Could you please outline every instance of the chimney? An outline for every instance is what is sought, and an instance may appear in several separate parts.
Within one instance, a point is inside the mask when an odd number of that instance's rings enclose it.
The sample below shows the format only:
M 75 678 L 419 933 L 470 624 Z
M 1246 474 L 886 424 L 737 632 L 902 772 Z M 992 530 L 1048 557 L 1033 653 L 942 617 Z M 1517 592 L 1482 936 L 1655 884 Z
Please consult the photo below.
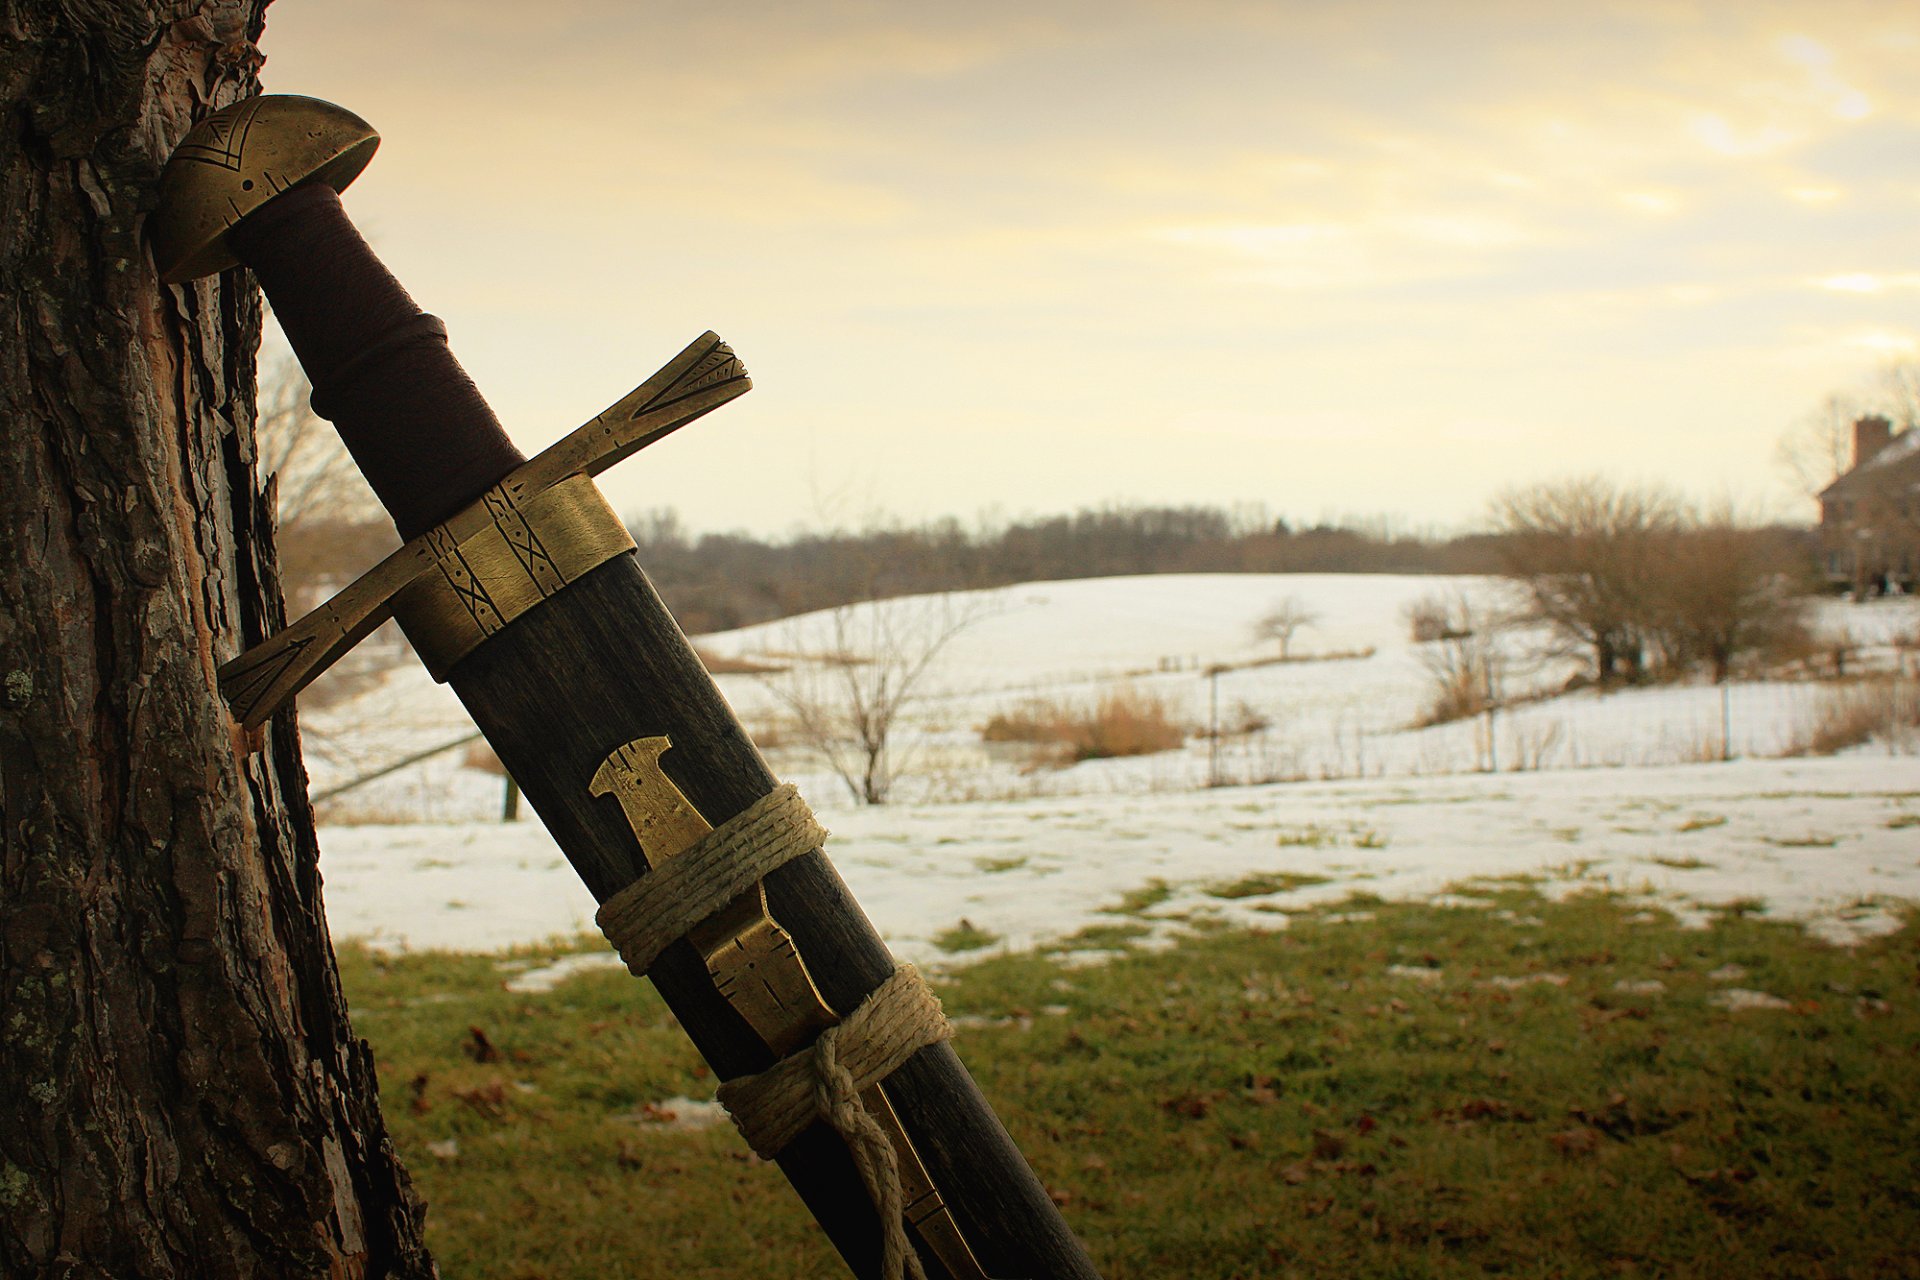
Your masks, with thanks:
M 1855 469 L 1863 466 L 1882 450 L 1891 440 L 1891 423 L 1885 416 L 1872 415 L 1858 418 L 1853 425 L 1853 465 Z

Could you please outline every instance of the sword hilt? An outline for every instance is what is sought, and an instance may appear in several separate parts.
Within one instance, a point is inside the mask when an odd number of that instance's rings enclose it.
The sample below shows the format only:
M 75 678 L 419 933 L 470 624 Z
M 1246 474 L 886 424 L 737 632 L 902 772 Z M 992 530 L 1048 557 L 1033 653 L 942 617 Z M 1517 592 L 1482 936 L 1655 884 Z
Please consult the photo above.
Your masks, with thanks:
M 238 720 L 254 728 L 396 611 L 409 623 L 408 598 L 419 600 L 411 632 L 439 676 L 478 642 L 571 580 L 633 545 L 603 501 L 581 494 L 561 503 L 543 497 L 571 476 L 590 476 L 751 388 L 743 366 L 716 334 L 706 333 L 625 398 L 529 462 L 510 439 L 447 345 L 445 326 L 419 309 L 352 224 L 338 198 L 372 156 L 379 138 L 365 121 L 335 105 L 308 98 L 269 95 L 246 100 L 212 114 L 184 139 L 167 165 L 150 230 L 161 276 L 176 283 L 241 263 L 253 269 L 314 388 L 313 407 L 330 420 L 407 543 L 312 613 L 221 667 L 219 680 Z

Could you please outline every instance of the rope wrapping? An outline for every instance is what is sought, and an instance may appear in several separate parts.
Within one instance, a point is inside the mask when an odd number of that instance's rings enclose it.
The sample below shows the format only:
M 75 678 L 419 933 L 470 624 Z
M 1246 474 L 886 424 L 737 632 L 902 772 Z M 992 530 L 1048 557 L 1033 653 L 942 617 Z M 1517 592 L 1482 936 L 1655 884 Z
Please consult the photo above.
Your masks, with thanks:
M 721 1083 L 717 1095 L 751 1148 L 765 1159 L 772 1159 L 816 1120 L 825 1120 L 844 1140 L 882 1225 L 882 1280 L 925 1280 L 924 1270 L 907 1234 L 898 1154 L 889 1135 L 861 1101 L 861 1094 L 885 1079 L 922 1048 L 949 1039 L 953 1033 L 938 1000 L 911 965 L 902 965 L 843 1019 L 821 1032 L 813 1044 L 784 1058 L 765 1071 Z M 634 975 L 645 975 L 667 947 L 748 891 L 774 869 L 824 844 L 827 836 L 791 783 L 774 790 L 682 851 L 664 859 L 600 906 L 595 920 Z
M 828 836 L 791 783 L 775 789 L 683 851 L 662 861 L 600 906 L 595 921 L 635 976 L 644 976 L 667 947 L 750 889 L 774 869 L 824 844 Z
M 923 1270 L 906 1234 L 897 1154 L 889 1137 L 861 1102 L 860 1093 L 882 1081 L 922 1047 L 946 1040 L 954 1034 L 938 1000 L 911 965 L 902 965 L 842 1021 L 822 1032 L 812 1045 L 787 1057 L 764 1072 L 721 1083 L 717 1096 L 750 1146 L 762 1158 L 772 1159 L 818 1118 L 827 1121 L 846 1142 L 884 1228 L 881 1274 L 884 1280 L 923 1279 Z

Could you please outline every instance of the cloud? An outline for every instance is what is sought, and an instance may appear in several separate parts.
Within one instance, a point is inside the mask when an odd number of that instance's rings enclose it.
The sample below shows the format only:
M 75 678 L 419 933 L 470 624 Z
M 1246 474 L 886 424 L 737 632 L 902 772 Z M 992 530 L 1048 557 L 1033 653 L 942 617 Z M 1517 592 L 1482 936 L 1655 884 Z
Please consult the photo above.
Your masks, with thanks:
M 1727 440 L 1812 400 L 1853 362 L 1907 349 L 1911 213 L 1920 202 L 1920 14 L 1907 5 L 1777 0 L 1689 5 L 1617 0 L 1581 5 L 1274 0 L 983 0 L 965 5 L 842 0 L 662 7 L 593 0 L 547 0 L 537 8 L 478 0 L 341 1 L 269 10 L 268 85 L 345 101 L 387 135 L 382 157 L 349 200 L 429 304 L 447 311 L 475 373 L 510 421 L 576 421 L 617 392 L 633 347 L 676 349 L 684 322 L 721 328 L 765 379 L 744 414 L 776 470 L 793 440 L 816 430 L 849 457 L 876 453 L 910 408 L 953 436 L 926 449 L 894 447 L 888 485 L 949 509 L 975 506 L 1002 467 L 960 457 L 978 439 L 1050 438 L 1031 491 L 1097 499 L 1119 421 L 1143 439 L 1128 482 L 1256 484 L 1277 449 L 1214 479 L 1178 475 L 1183 451 L 1155 433 L 1168 423 L 1346 423 L 1410 440 L 1465 421 L 1515 439 L 1555 418 L 1632 455 L 1692 429 L 1660 406 L 1727 403 L 1709 461 L 1736 453 Z M 1433 465 L 1394 493 L 1473 494 L 1482 481 L 1426 439 L 1407 448 Z M 911 478 L 934 455 L 981 492 L 949 493 Z M 1380 486 L 1380 468 L 1328 464 L 1321 485 Z M 692 467 L 672 472 L 692 502 L 730 503 Z M 1225 367 L 1198 398 L 1186 370 Z

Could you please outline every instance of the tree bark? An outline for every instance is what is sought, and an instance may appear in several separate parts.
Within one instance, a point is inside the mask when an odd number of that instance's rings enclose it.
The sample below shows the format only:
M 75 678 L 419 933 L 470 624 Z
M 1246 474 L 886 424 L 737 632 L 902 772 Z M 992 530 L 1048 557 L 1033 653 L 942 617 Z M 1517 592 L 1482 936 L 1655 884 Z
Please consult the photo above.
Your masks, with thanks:
M 0 72 L 7 108 L 0 134 L 0 289 L 11 323 L 0 349 L 0 1018 L 0 1274 L 10 1277 L 432 1277 L 419 1204 L 385 1134 L 369 1049 L 351 1035 L 322 911 L 313 824 L 291 715 L 271 723 L 257 753 L 241 741 L 216 691 L 215 666 L 282 621 L 270 512 L 253 467 L 254 366 L 261 316 L 258 293 L 243 271 L 175 289 L 159 285 L 141 234 L 164 158 L 196 118 L 256 89 L 265 0 L 0 0 Z

